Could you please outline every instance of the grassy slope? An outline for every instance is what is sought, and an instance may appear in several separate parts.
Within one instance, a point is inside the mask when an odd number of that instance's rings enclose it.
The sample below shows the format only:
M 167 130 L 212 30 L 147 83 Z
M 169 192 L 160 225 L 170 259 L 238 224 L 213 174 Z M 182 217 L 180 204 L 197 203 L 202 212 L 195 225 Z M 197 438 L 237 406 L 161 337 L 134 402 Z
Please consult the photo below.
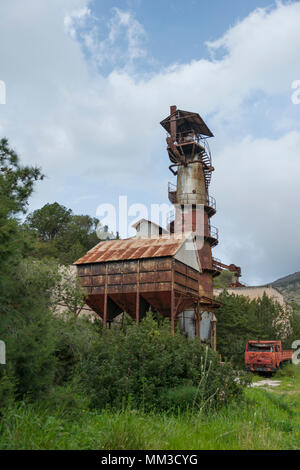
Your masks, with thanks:
M 117 413 L 106 411 L 101 413 L 81 410 L 71 415 L 64 415 L 59 411 L 52 412 L 23 404 L 8 411 L 2 422 L 2 432 L 0 432 L 0 449 L 167 449 L 300 449 L 300 366 L 288 366 L 283 375 L 277 374 L 276 379 L 282 380 L 279 388 L 270 390 L 247 389 L 245 399 L 209 416 L 202 416 L 196 413 L 171 416 L 164 414 L 144 414 L 133 410 Z

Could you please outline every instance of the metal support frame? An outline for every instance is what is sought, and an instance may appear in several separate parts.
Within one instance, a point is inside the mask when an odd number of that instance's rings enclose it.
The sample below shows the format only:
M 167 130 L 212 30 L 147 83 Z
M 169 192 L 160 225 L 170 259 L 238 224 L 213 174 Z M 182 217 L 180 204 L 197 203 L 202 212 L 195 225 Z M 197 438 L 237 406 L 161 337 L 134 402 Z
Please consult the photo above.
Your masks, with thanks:
M 140 318 L 140 261 L 138 261 L 137 272 L 137 283 L 136 302 L 136 323 L 139 324 Z
M 196 308 L 195 307 L 196 323 L 196 335 L 198 339 L 201 339 L 201 313 L 199 303 L 198 301 Z
M 211 346 L 214 351 L 218 350 L 217 349 L 216 338 L 216 326 L 217 320 L 211 320 Z
M 175 261 L 173 258 L 172 262 L 171 281 L 171 329 L 173 336 L 175 333 Z
M 104 303 L 103 323 L 104 326 L 106 329 L 107 325 L 107 300 L 108 282 L 108 265 L 106 265 L 105 283 Z

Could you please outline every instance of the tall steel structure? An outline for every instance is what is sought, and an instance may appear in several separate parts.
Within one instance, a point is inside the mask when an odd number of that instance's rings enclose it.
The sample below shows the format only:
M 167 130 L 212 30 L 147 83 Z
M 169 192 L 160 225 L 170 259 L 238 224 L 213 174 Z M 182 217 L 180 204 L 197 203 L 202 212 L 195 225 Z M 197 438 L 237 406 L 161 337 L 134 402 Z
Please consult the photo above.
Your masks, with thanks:
M 138 322 L 150 307 L 170 319 L 172 331 L 174 331 L 177 319 L 188 336 L 196 336 L 204 341 L 211 340 L 212 347 L 216 350 L 216 318 L 213 312 L 221 305 L 213 297 L 213 277 L 218 275 L 223 265 L 217 266 L 212 257 L 212 248 L 218 244 L 218 231 L 210 224 L 210 219 L 216 212 L 215 200 L 209 194 L 209 186 L 213 169 L 207 138 L 214 136 L 199 114 L 180 110 L 172 105 L 170 115 L 160 123 L 168 133 L 167 142 L 167 150 L 171 162 L 170 169 L 177 178 L 177 187 L 169 185 L 169 198 L 175 207 L 175 220 L 170 225 L 171 234 L 147 220 L 143 219 L 135 224 L 138 231 L 137 236 L 129 239 L 102 241 L 76 262 L 78 275 L 87 293 L 86 302 L 102 319 L 105 326 L 110 324 L 121 312 L 126 312 Z
M 211 155 L 207 141 L 213 134 L 200 116 L 196 113 L 180 110 L 175 106 L 171 106 L 170 115 L 161 122 L 162 127 L 168 132 L 167 149 L 171 164 L 169 168 L 177 178 L 177 187 L 169 183 L 169 200 L 175 205 L 175 220 L 170 225 L 170 230 L 175 233 L 192 231 L 197 237 L 198 253 L 202 269 L 199 288 L 199 294 L 213 299 L 213 277 L 220 273 L 214 265 L 212 255 L 212 248 L 218 244 L 218 230 L 211 225 L 210 219 L 216 212 L 216 203 L 214 198 L 209 195 L 209 187 L 213 170 Z

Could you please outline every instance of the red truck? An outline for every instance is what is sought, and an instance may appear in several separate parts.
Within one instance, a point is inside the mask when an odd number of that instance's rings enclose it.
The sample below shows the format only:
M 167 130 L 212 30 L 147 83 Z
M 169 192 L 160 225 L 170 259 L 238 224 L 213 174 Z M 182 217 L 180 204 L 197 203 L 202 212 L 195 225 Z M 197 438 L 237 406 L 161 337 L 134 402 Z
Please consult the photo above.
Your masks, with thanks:
M 282 347 L 281 341 L 258 341 L 252 340 L 247 343 L 245 351 L 245 367 L 247 371 L 258 372 L 275 372 L 283 363 L 288 362 L 292 362 L 292 359 L 294 351 L 292 350 L 283 350 Z

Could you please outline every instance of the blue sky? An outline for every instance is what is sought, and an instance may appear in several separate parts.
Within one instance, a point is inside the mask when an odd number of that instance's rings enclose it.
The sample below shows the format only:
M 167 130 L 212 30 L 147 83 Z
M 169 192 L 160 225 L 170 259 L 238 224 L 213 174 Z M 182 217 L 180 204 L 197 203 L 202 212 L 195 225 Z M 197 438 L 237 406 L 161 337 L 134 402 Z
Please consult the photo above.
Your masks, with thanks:
M 104 25 L 110 20 L 112 6 L 132 12 L 145 29 L 147 36 L 146 42 L 149 55 L 153 57 L 158 66 L 166 66 L 178 62 L 186 62 L 207 57 L 208 53 L 205 42 L 214 40 L 220 36 L 231 26 L 254 10 L 259 7 L 265 8 L 277 4 L 271 0 L 217 0 L 213 1 L 195 0 L 175 0 L 171 1 L 165 0 L 133 0 L 113 2 L 109 0 L 99 1 L 95 0 L 91 5 L 93 10 Z
M 109 0 L 16 0 L 12 3 L 7 0 L 0 3 L 1 28 L 0 33 L 0 80 L 5 80 L 7 92 L 6 105 L 0 105 L 0 135 L 6 135 L 24 162 L 41 166 L 48 179 L 38 185 L 28 209 L 33 210 L 48 202 L 58 201 L 78 213 L 87 213 L 95 217 L 99 204 L 110 203 L 117 205 L 119 195 L 127 195 L 129 204 L 167 203 L 167 183 L 174 180 L 168 169 L 165 133 L 158 123 L 169 114 L 169 105 L 200 113 L 216 136 L 210 141 L 215 169 L 209 193 L 217 199 L 217 214 L 212 222 L 220 231 L 220 243 L 214 254 L 226 263 L 234 263 L 242 267 L 245 281 L 252 284 L 268 282 L 299 269 L 300 220 L 298 216 L 300 200 L 299 184 L 300 106 L 292 103 L 292 82 L 300 79 L 300 2 L 245 0 L 177 1 Z M 287 242 L 287 232 L 293 233 L 292 242 Z

